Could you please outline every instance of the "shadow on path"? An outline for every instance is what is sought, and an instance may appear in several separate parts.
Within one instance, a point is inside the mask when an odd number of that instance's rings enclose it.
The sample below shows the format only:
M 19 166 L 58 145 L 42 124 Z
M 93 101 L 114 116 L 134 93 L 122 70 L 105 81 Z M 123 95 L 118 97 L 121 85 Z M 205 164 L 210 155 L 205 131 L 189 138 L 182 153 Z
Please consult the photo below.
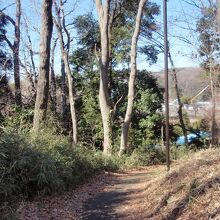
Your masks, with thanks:
M 127 192 L 110 191 L 112 192 L 106 192 L 100 193 L 95 197 L 87 201 L 84 206 L 84 210 L 86 210 L 83 214 L 82 218 L 80 219 L 91 220 L 99 220 L 110 219 L 108 220 L 115 219 L 120 219 L 120 216 L 117 215 L 114 210 L 115 207 L 120 205 L 121 202 L 125 201 Z
M 116 213 L 117 209 L 120 208 L 121 205 L 126 202 L 129 196 L 133 193 L 140 191 L 141 190 L 137 188 L 137 184 L 138 184 L 143 181 L 147 181 L 149 173 L 143 172 L 144 173 L 139 173 L 126 175 L 122 178 L 117 179 L 117 178 L 113 181 L 113 185 L 111 186 L 109 190 L 99 193 L 94 197 L 89 199 L 85 202 L 84 207 L 83 206 L 84 211 L 80 219 L 87 220 L 105 220 L 124 219 L 126 213 L 122 214 Z

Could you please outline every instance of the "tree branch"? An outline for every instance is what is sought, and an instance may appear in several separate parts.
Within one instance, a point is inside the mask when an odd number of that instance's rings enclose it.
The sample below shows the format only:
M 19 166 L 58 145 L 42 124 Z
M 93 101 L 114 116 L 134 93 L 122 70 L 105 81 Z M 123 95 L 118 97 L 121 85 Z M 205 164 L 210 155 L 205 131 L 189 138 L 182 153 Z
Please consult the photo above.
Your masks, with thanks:
M 5 17 L 14 27 L 16 25 L 14 20 L 9 16 L 7 15 L 2 11 L 0 11 L 0 17 Z
M 4 11 L 8 8 L 16 4 L 14 3 L 12 3 L 10 4 L 4 8 L 0 10 L 1 11 L 3 12 Z
M 69 54 L 69 52 L 71 39 L 70 41 L 70 35 L 66 27 L 65 16 L 64 10 L 63 8 L 63 4 L 64 4 L 62 0 L 60 0 L 61 5 L 60 3 L 60 9 L 62 16 L 61 21 L 62 19 L 62 23 L 63 29 L 67 37 L 67 42 L 66 47 Z
M 14 46 L 13 45 L 10 41 L 11 40 L 7 40 L 9 39 L 4 35 L 2 35 L 4 40 L 8 45 L 12 51 L 14 50 Z

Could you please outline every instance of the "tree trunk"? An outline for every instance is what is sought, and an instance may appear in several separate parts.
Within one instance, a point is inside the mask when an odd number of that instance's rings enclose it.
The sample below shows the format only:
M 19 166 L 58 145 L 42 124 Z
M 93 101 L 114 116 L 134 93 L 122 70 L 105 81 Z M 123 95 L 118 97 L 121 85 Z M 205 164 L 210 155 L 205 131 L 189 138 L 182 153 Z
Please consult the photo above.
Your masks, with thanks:
M 53 20 L 57 30 L 58 36 L 58 38 L 60 42 L 61 49 L 61 53 L 67 75 L 69 91 L 70 112 L 71 113 L 72 125 L 72 129 L 73 145 L 74 147 L 77 143 L 77 122 L 75 106 L 75 95 L 73 78 L 69 62 L 69 53 L 70 41 L 70 37 L 65 25 L 64 12 L 62 6 L 62 2 L 61 0 L 60 11 L 59 9 L 56 3 L 56 1 L 54 1 L 56 13 L 57 15 L 57 21 L 54 17 Z M 67 36 L 67 45 L 65 49 L 65 47 L 63 35 L 62 31 L 63 29 Z M 62 13 L 62 20 L 61 17 L 60 12 Z
M 63 41 L 62 32 L 59 32 L 59 38 L 61 46 L 62 54 L 62 58 L 64 63 L 65 69 L 66 74 L 67 72 L 68 86 L 69 92 L 69 96 L 70 110 L 72 122 L 72 129 L 73 145 L 74 147 L 77 143 L 77 121 L 75 107 L 75 103 L 74 88 L 73 79 L 71 69 L 69 63 L 69 59 L 68 52 L 65 50 Z M 58 31 L 61 29 L 57 30 Z
M 50 48 L 52 32 L 53 28 L 52 11 L 52 4 L 53 0 L 42 0 L 42 24 L 41 29 L 40 50 L 40 59 L 39 72 L 37 88 L 37 93 L 35 106 L 34 121 L 34 131 L 38 131 L 41 123 L 46 119 L 47 106 L 48 102 L 49 84 L 50 62 Z
M 131 66 L 131 70 L 129 79 L 128 92 L 128 100 L 126 112 L 124 122 L 122 125 L 121 141 L 119 153 L 120 157 L 126 150 L 128 145 L 129 129 L 131 121 L 132 116 L 133 106 L 135 94 L 135 80 L 137 72 L 137 65 L 136 61 L 137 55 L 137 45 L 138 39 L 140 32 L 142 15 L 144 6 L 147 0 L 140 0 L 139 3 L 136 19 L 135 29 L 133 34 L 131 46 L 131 52 L 130 56 Z
M 76 116 L 75 103 L 74 88 L 73 79 L 69 63 L 69 60 L 68 55 L 66 51 L 63 51 L 63 58 L 65 66 L 65 68 L 67 75 L 69 91 L 69 96 L 70 108 L 72 123 L 73 141 L 73 145 L 76 145 L 77 143 L 77 120 Z
M 62 121 L 63 119 L 65 129 L 67 129 L 67 103 L 66 99 L 67 95 L 66 82 L 66 75 L 64 62 L 62 57 L 61 59 L 61 109 Z
M 169 55 L 169 59 L 172 67 L 172 74 L 173 78 L 174 86 L 175 91 L 178 103 L 178 113 L 177 111 L 178 115 L 180 124 L 184 137 L 186 146 L 188 147 L 188 143 L 187 132 L 184 121 L 183 117 L 183 113 L 182 109 L 183 105 L 180 97 L 180 94 L 178 86 L 178 82 L 176 70 L 175 71 L 174 64 L 170 53 L 169 51 L 168 57 Z
M 217 27 L 219 33 L 220 31 L 220 0 L 217 0 Z
M 20 67 L 19 58 L 20 40 L 20 29 L 21 11 L 21 4 L 20 0 L 16 0 L 16 20 L 12 19 L 10 16 L 5 14 L 1 11 L 0 10 L 0 15 L 6 18 L 14 27 L 14 43 L 12 44 L 10 40 L 4 35 L 1 36 L 6 42 L 11 49 L 13 54 L 13 62 L 14 74 L 15 92 L 15 104 L 19 106 L 23 106 L 22 105 L 21 88 L 20 83 Z
M 32 68 L 34 79 L 34 86 L 35 92 L 36 94 L 37 79 L 37 73 L 35 65 L 34 56 L 32 45 L 31 37 L 30 36 L 28 32 L 28 29 L 27 31 L 27 35 L 29 43 L 29 51 L 31 60 Z
M 212 70 L 213 72 L 212 59 L 209 63 L 210 67 L 209 73 L 210 81 L 211 93 L 212 101 L 211 118 L 211 124 L 210 128 L 211 134 L 210 146 L 208 147 L 213 147 L 216 143 L 217 145 L 216 137 L 217 129 L 215 113 L 216 109 L 215 96 L 215 87 L 213 78 L 213 74 Z
M 15 30 L 15 35 L 13 49 L 13 55 L 14 73 L 15 91 L 15 101 L 16 105 L 21 106 L 22 104 L 21 92 L 20 79 L 20 70 L 19 57 L 20 39 L 20 27 L 21 9 L 21 4 L 20 0 L 16 0 L 16 13 Z
M 50 93 L 51 107 L 52 111 L 56 112 L 56 81 L 54 69 L 54 56 L 57 40 L 58 39 L 56 39 L 53 46 L 51 53 L 51 62 L 50 66 L 51 64 L 50 73 Z
M 100 66 L 100 78 L 99 97 L 99 101 L 102 119 L 104 137 L 103 148 L 103 153 L 106 155 L 111 155 L 112 151 L 112 129 L 111 110 L 111 106 L 109 94 L 109 46 L 110 48 L 109 41 L 110 32 L 109 23 L 110 1 L 111 0 L 106 0 L 104 6 L 100 0 L 96 0 L 96 6 L 99 17 L 99 24 L 101 36 L 101 56 L 99 60 Z

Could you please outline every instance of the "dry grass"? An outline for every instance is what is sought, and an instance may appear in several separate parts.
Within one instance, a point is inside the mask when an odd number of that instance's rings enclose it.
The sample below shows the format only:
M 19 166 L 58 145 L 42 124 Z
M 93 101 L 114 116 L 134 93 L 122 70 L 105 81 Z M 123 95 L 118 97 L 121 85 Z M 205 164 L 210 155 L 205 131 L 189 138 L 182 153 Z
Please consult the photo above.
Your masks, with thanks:
M 168 220 L 177 219 L 188 219 L 192 220 L 194 219 L 198 220 L 207 219 L 220 219 L 220 149 L 214 150 L 208 150 L 202 151 L 194 155 L 190 159 L 179 161 L 171 167 L 173 167 L 169 173 L 161 172 L 161 175 L 154 178 L 145 185 L 144 202 L 137 207 L 133 207 L 134 210 L 139 209 L 138 213 L 142 213 L 139 219 L 170 219 Z

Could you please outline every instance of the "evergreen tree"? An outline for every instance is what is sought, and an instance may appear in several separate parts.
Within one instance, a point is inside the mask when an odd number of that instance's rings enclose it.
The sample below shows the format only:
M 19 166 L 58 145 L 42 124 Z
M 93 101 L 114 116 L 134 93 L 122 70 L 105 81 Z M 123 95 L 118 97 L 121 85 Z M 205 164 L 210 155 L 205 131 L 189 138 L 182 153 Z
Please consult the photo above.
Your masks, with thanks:
M 2 76 L 2 71 L 4 70 L 11 69 L 12 67 L 12 61 L 10 57 L 7 53 L 4 48 L 5 45 L 4 45 L 6 30 L 7 21 L 4 16 L 0 16 L 0 67 L 1 73 L 0 73 Z

